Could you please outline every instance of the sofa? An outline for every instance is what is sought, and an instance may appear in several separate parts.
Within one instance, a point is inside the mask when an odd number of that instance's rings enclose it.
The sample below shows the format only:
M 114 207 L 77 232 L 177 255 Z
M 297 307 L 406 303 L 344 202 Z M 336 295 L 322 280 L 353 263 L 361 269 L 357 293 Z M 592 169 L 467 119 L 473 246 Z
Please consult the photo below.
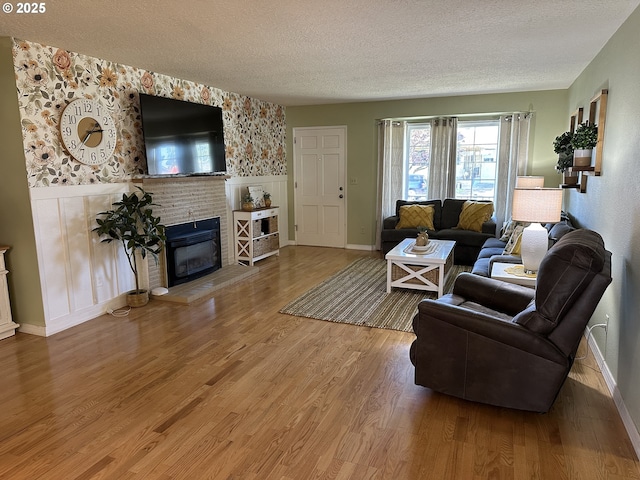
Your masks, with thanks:
M 415 383 L 445 394 L 472 401 L 498 406 L 543 413 L 550 409 L 570 371 L 584 330 L 601 298 L 611 281 L 611 253 L 606 250 L 602 238 L 595 231 L 579 229 L 565 234 L 546 254 L 538 271 L 537 289 L 533 289 L 464 272 L 456 278 L 452 293 L 443 296 L 436 300 L 426 299 L 421 301 L 413 321 L 413 328 L 416 338 L 410 349 L 410 359 L 415 367 Z
M 503 231 L 501 237 L 487 239 L 481 248 L 473 265 L 471 273 L 489 278 L 493 262 L 512 263 L 522 263 L 521 258 L 517 253 L 505 253 L 505 249 L 508 244 L 513 231 L 518 222 L 511 222 Z M 567 233 L 576 229 L 572 223 L 569 216 L 563 211 L 560 222 L 554 223 L 549 223 L 545 225 L 548 233 L 549 248 Z
M 496 224 L 494 219 L 490 218 L 481 225 L 480 231 L 466 230 L 458 227 L 460 217 L 466 200 L 462 199 L 446 199 L 442 200 L 414 201 L 397 200 L 395 215 L 384 219 L 381 234 L 381 245 L 383 254 L 387 253 L 405 238 L 416 238 L 418 233 L 418 228 L 396 228 L 400 220 L 400 211 L 402 206 L 421 205 L 433 205 L 433 229 L 427 229 L 430 238 L 435 239 L 456 241 L 454 252 L 454 260 L 457 265 L 473 265 L 477 258 L 481 248 L 488 239 L 496 237 Z M 492 203 L 490 202 L 476 202 L 480 203 Z

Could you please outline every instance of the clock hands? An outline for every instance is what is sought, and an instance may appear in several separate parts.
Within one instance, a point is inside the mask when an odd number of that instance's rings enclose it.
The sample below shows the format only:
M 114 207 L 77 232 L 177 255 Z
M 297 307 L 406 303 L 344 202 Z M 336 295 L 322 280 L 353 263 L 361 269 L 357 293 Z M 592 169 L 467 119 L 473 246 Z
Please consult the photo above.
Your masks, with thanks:
M 92 130 L 87 131 L 85 136 L 83 140 L 82 141 L 83 144 L 86 144 L 87 140 L 91 137 L 91 135 L 95 133 L 99 133 L 103 132 L 103 130 L 97 121 L 94 126 Z

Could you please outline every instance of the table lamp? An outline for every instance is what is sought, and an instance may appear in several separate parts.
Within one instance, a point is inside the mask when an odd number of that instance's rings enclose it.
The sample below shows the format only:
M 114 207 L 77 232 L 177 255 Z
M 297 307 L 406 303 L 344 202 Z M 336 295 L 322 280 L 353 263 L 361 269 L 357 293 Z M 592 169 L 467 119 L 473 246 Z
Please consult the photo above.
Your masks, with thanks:
M 523 231 L 521 241 L 521 255 L 525 273 L 536 273 L 539 266 L 548 249 L 548 232 L 540 223 L 554 223 L 560 221 L 562 202 L 562 189 L 556 188 L 516 188 L 514 191 L 512 209 L 512 220 L 531 223 Z
M 516 176 L 516 183 L 515 188 L 544 188 L 544 176 Z

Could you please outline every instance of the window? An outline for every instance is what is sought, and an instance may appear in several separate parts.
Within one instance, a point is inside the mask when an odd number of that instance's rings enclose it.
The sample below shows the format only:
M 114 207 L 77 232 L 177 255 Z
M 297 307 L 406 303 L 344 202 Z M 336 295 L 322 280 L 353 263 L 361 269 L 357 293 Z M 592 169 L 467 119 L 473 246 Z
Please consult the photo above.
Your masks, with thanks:
M 459 121 L 457 133 L 456 183 L 455 198 L 466 199 L 495 200 L 495 187 L 497 175 L 497 160 L 499 129 L 500 125 L 499 120 L 484 120 L 480 121 Z
M 428 191 L 430 160 L 431 152 L 431 124 L 409 124 L 407 128 L 407 143 L 408 143 L 404 181 L 404 197 L 408 200 L 428 200 Z
M 497 174 L 497 160 L 500 123 L 496 118 L 491 120 L 458 121 L 457 134 L 455 177 L 455 192 L 451 192 L 450 196 L 461 199 L 494 200 Z M 430 199 L 428 188 L 430 175 L 431 161 L 431 123 L 408 123 L 406 131 L 406 153 L 403 184 L 404 198 L 414 201 Z

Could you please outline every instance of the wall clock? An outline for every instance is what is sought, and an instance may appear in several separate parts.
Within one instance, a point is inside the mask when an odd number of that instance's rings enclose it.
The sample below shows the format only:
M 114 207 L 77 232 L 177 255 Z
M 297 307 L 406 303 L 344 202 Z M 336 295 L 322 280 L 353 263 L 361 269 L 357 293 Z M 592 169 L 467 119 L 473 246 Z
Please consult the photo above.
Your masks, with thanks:
M 60 133 L 64 146 L 73 158 L 85 164 L 92 165 L 99 165 L 109 160 L 115 150 L 117 135 L 115 124 L 107 109 L 96 100 L 83 98 L 72 101 L 64 109 L 60 122 Z

